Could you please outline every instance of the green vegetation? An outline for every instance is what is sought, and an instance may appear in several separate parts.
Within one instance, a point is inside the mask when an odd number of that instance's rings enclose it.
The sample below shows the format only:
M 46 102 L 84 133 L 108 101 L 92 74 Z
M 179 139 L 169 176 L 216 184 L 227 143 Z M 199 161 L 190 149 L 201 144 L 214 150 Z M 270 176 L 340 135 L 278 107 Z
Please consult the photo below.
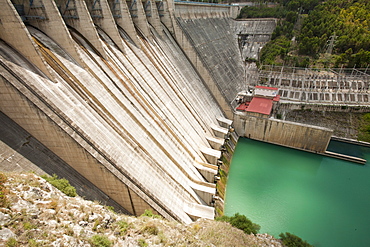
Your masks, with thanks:
M 5 188 L 4 184 L 7 180 L 7 178 L 5 174 L 4 173 L 0 173 L 0 207 L 7 207 L 9 203 L 6 196 L 7 192 L 6 188 Z
M 271 37 L 271 41 L 265 45 L 260 54 L 260 63 L 266 65 L 284 65 L 302 67 L 329 67 L 366 68 L 370 63 L 370 2 L 367 0 L 350 0 L 346 1 L 336 0 L 318 1 L 320 0 L 282 0 L 276 1 L 276 5 L 269 6 L 262 4 L 260 6 L 244 7 L 241 12 L 239 18 L 254 18 L 271 17 L 279 19 L 277 26 Z
M 225 149 L 226 147 L 226 151 L 222 153 L 221 159 L 222 163 L 219 166 L 218 171 L 218 175 L 220 179 L 216 184 L 217 191 L 217 195 L 224 200 L 225 198 L 225 194 L 228 175 L 231 160 L 234 150 L 230 147 L 235 147 L 236 143 L 236 139 L 235 141 L 234 138 L 230 138 L 230 140 L 224 144 Z M 218 217 L 223 215 L 223 203 L 219 201 L 221 200 L 216 200 L 215 203 L 215 208 L 216 214 L 215 212 L 216 217 Z M 229 144 L 229 142 L 234 144 L 233 145 Z
M 27 221 L 28 222 L 24 222 L 23 225 L 24 230 L 28 230 L 35 229 L 38 227 L 35 225 L 34 225 L 31 223 Z
M 146 209 L 142 215 L 140 216 L 145 216 L 153 218 L 163 218 L 159 215 L 153 214 L 152 210 L 150 209 Z
M 308 55 L 317 57 L 321 53 L 325 53 L 330 47 L 327 46 L 328 40 L 333 39 L 334 67 L 342 66 L 347 67 L 366 67 L 370 62 L 370 51 L 368 51 L 370 44 L 370 2 L 367 0 L 351 0 L 347 1 L 329 0 L 317 6 L 306 19 L 302 27 L 301 33 L 299 37 L 299 54 Z
M 358 138 L 359 142 L 360 141 L 370 142 L 370 113 L 367 113 L 362 116 L 362 117 L 359 129 Z
M 71 186 L 68 180 L 64 178 L 60 179 L 59 180 L 58 176 L 55 174 L 54 173 L 52 177 L 46 175 L 40 176 L 43 178 L 55 187 L 61 191 L 68 196 L 73 197 L 74 197 L 77 195 L 76 190 L 73 186 Z
M 6 243 L 6 247 L 14 247 L 18 246 L 18 241 L 14 238 L 9 238 Z
M 248 234 L 257 234 L 260 228 L 260 226 L 259 225 L 254 223 L 250 220 L 244 215 L 239 215 L 241 214 L 237 213 L 230 217 L 229 216 L 225 216 L 217 217 L 216 220 L 219 221 L 229 222 L 231 225 L 243 231 Z
M 148 245 L 148 243 L 146 243 L 145 239 L 139 239 L 138 241 L 138 245 L 141 247 L 149 246 Z
M 279 236 L 281 239 L 284 245 L 284 246 L 289 247 L 313 247 L 308 242 L 303 240 L 299 237 L 288 232 L 284 233 L 286 234 L 282 233 Z
M 279 36 L 279 37 L 273 40 L 264 47 L 261 52 L 260 57 L 260 61 L 263 61 L 263 64 L 280 65 L 281 65 L 289 50 L 290 46 L 290 41 L 287 37 L 283 36 Z
M 116 228 L 117 230 L 116 231 L 120 234 L 118 235 L 124 236 L 127 232 L 130 227 L 130 224 L 125 221 L 118 221 L 116 222 L 117 228 Z
M 229 222 L 232 226 L 244 231 L 247 234 L 257 234 L 260 229 L 259 225 L 254 223 L 250 220 L 244 215 L 239 215 L 241 214 L 237 213 L 230 217 L 228 216 L 217 217 L 215 221 L 220 221 Z M 313 247 L 308 242 L 303 240 L 299 237 L 295 235 L 288 232 L 284 233 L 286 234 L 282 233 L 279 236 L 283 243 L 285 247 Z
M 142 233 L 146 233 L 150 235 L 158 235 L 159 231 L 158 227 L 153 223 L 149 223 L 145 225 L 141 230 Z
M 109 247 L 113 246 L 113 244 L 106 236 L 102 235 L 94 235 L 90 240 L 90 242 L 93 247 Z
M 238 17 L 236 17 L 242 19 L 249 18 L 284 18 L 286 14 L 287 9 L 281 6 L 273 7 L 269 7 L 265 5 L 260 5 L 258 6 L 247 6 L 243 8 L 240 12 Z

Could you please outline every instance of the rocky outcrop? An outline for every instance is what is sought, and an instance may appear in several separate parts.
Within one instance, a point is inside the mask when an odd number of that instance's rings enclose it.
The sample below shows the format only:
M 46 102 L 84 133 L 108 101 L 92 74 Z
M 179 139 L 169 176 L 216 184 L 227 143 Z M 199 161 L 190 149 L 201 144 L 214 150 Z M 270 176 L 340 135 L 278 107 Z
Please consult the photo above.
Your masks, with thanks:
M 91 201 L 87 201 L 80 197 L 68 197 L 41 178 L 33 174 L 6 174 L 8 180 L 3 184 L 6 197 L 2 202 L 4 207 L 0 207 L 0 246 L 80 246 L 218 246 L 282 246 L 281 242 L 266 234 L 248 235 L 233 227 L 228 223 L 202 219 L 187 225 L 181 224 L 175 221 L 168 221 L 158 216 L 147 216 L 133 217 L 113 212 L 110 208 Z M 102 243 L 106 245 L 97 245 Z

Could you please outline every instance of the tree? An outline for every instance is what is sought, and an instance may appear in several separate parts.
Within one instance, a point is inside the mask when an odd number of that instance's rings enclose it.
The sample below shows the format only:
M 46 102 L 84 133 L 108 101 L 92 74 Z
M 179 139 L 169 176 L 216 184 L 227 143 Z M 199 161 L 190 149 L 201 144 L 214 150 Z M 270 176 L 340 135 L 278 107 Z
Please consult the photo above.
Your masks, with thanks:
M 244 215 L 240 215 L 239 213 L 235 213 L 234 216 L 228 217 L 230 216 L 224 216 L 216 218 L 216 220 L 221 221 L 228 222 L 233 226 L 243 231 L 248 234 L 257 234 L 260 229 L 260 227 L 259 225 L 254 223 L 250 220 Z
M 288 232 L 284 233 L 286 234 L 282 233 L 279 236 L 281 239 L 284 245 L 284 246 L 289 247 L 314 247 L 308 243 L 309 242 L 303 240 L 299 237 L 295 235 Z

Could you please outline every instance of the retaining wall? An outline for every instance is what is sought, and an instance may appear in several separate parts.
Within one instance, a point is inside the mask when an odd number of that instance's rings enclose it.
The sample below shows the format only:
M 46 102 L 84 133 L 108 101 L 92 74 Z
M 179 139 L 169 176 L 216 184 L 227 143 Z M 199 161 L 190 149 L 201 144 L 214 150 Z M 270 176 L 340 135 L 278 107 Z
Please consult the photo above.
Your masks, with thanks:
M 272 119 L 264 119 L 256 117 L 248 116 L 239 113 L 235 113 L 234 118 L 234 125 L 236 130 L 239 135 L 249 138 L 299 149 L 316 152 L 323 153 L 325 152 L 332 135 L 332 130 L 325 128 L 309 125 L 302 124 L 280 120 Z

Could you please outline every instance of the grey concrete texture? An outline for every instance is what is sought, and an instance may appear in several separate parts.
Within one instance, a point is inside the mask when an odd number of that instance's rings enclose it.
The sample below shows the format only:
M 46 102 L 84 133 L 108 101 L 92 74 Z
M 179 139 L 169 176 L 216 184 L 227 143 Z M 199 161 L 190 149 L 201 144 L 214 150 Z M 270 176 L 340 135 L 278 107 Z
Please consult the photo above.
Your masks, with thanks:
M 199 57 L 208 70 L 219 90 L 227 102 L 232 102 L 235 97 L 235 93 L 246 89 L 246 84 L 244 80 L 244 69 L 237 43 L 236 37 L 231 33 L 231 19 L 226 18 L 196 19 L 188 20 L 177 18 L 177 21 L 182 30 L 186 33 L 188 38 L 195 49 Z
M 39 175 L 43 175 L 47 174 L 51 176 L 55 174 L 60 178 L 64 178 L 68 180 L 71 185 L 75 187 L 78 195 L 84 197 L 85 199 L 98 201 L 105 205 L 113 206 L 118 211 L 130 215 L 130 213 L 97 187 L 65 162 L 16 123 L 3 113 L 0 111 L 0 139 L 1 143 L 0 154 L 0 171 L 23 173 L 21 172 L 34 172 Z
M 265 44 L 271 39 L 271 35 L 276 27 L 276 20 L 264 18 L 265 19 L 256 19 L 240 20 L 236 20 L 232 22 L 232 29 L 235 35 L 238 39 L 238 43 L 240 51 L 241 52 L 243 61 L 248 58 L 252 58 L 258 60 L 258 56 L 260 51 Z
M 101 189 L 110 198 L 125 207 L 129 213 L 138 214 L 150 207 L 167 218 L 188 222 L 195 216 L 213 217 L 213 208 L 208 207 L 216 190 L 213 182 L 214 166 L 207 164 L 207 159 L 201 151 L 202 147 L 211 148 L 206 136 L 213 136 L 211 125 L 217 123 L 217 118 L 224 116 L 216 100 L 202 83 L 202 79 L 166 29 L 161 34 L 152 29 L 153 37 L 140 39 L 139 45 L 128 42 L 122 42 L 122 48 L 110 37 L 103 24 L 94 29 L 94 33 L 100 36 L 92 43 L 79 33 L 81 26 L 90 20 L 81 20 L 69 29 L 73 48 L 77 50 L 78 64 L 65 48 L 66 43 L 60 44 L 41 31 L 32 27 L 22 29 L 27 37 L 38 39 L 37 48 L 42 51 L 42 57 L 47 61 L 51 77 L 35 74 L 32 68 L 20 54 L 18 59 L 8 59 L 17 52 L 8 47 L 1 55 L 2 95 L 0 109 L 29 133 L 32 139 L 38 140 L 58 158 Z M 226 53 L 232 60 L 232 50 Z M 101 42 L 97 50 L 94 42 Z M 87 13 L 85 8 L 78 13 Z

